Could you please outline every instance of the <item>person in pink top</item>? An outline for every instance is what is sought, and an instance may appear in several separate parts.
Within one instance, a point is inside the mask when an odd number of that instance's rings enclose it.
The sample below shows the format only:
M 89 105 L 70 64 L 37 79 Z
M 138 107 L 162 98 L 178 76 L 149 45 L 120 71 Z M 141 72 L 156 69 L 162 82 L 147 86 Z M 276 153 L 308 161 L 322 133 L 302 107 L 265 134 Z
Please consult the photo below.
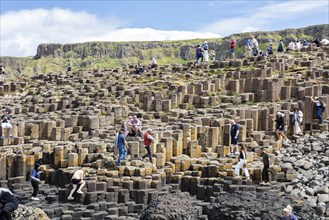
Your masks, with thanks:
M 142 123 L 137 117 L 135 114 L 132 119 L 130 121 L 128 129 L 129 129 L 129 133 L 134 136 L 141 135 Z

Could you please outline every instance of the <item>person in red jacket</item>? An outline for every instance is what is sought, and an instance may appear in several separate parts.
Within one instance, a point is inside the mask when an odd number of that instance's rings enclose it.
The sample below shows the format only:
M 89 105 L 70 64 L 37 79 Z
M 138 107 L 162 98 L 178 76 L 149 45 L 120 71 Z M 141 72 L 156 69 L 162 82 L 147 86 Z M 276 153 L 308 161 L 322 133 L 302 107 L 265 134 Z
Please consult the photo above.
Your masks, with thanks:
M 230 50 L 231 58 L 233 58 L 234 60 L 235 54 L 235 48 L 236 42 L 234 38 L 232 37 L 231 41 L 230 42 Z
M 147 128 L 147 132 L 144 135 L 144 145 L 147 151 L 147 155 L 146 153 L 142 158 L 143 161 L 148 155 L 150 161 L 154 167 L 155 165 L 153 164 L 152 157 L 152 146 L 151 146 L 155 139 L 154 138 L 152 135 L 152 130 L 150 127 L 148 130 Z

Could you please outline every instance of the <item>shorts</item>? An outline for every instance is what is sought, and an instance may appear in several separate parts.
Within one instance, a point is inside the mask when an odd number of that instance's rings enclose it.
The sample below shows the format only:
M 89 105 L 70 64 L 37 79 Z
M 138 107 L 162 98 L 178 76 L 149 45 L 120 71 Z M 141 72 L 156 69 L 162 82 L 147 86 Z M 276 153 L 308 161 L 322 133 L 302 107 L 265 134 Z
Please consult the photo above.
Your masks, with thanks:
M 235 52 L 235 48 L 231 48 L 230 51 L 231 55 L 232 54 Z
M 231 141 L 232 146 L 233 145 L 237 145 L 238 143 L 239 137 L 235 138 L 232 138 Z
M 12 125 L 9 123 L 3 123 L 1 124 L 2 128 L 9 129 L 7 128 L 12 128 Z
M 284 128 L 282 126 L 281 128 L 277 128 L 278 131 L 282 133 L 283 131 L 284 133 Z
M 81 181 L 81 179 L 71 179 L 71 183 L 75 185 L 79 184 Z

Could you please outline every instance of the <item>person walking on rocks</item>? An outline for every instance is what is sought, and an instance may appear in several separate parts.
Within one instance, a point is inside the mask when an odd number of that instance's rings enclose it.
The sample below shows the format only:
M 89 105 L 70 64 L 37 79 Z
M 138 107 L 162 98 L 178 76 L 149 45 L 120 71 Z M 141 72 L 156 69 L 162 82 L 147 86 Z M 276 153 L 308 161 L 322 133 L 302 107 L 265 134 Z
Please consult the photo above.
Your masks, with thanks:
M 144 135 L 144 145 L 147 151 L 147 155 L 146 153 L 142 158 L 143 161 L 148 155 L 149 159 L 149 160 L 154 167 L 154 165 L 152 159 L 152 146 L 151 146 L 155 139 L 152 135 L 152 129 L 150 128 L 149 127 L 147 131 Z
M 252 45 L 252 50 L 253 56 L 258 56 L 259 50 L 259 45 L 257 40 L 257 36 L 256 35 L 254 39 L 252 36 L 250 36 Z
M 199 45 L 197 45 L 196 52 L 196 58 L 195 65 L 197 65 L 200 58 L 201 58 L 201 63 L 203 63 L 203 59 L 204 59 L 203 55 L 203 51 L 204 51 L 202 47 Z
M 11 214 L 17 209 L 19 204 L 18 200 L 14 194 L 8 189 L 4 188 L 0 188 L 0 220 L 12 220 L 12 218 Z
M 296 216 L 292 213 L 292 208 L 289 204 L 287 207 L 283 209 L 283 215 L 282 220 L 298 220 Z
M 251 45 L 251 35 L 247 40 L 245 46 L 245 54 L 244 52 L 243 56 L 248 58 L 250 57 L 252 52 Z
M 32 172 L 31 179 L 31 184 L 33 188 L 33 191 L 31 199 L 37 201 L 40 199 L 37 196 L 38 190 L 39 192 L 40 176 L 39 168 L 40 164 L 38 163 L 36 163 L 34 168 Z
M 297 135 L 303 135 L 302 131 L 301 130 L 301 126 L 303 119 L 303 115 L 302 110 L 301 112 L 298 108 L 294 108 L 294 111 L 289 113 L 292 115 L 292 121 L 294 128 L 293 126 L 294 130 L 294 134 Z
M 73 194 L 76 190 L 78 188 L 77 193 L 79 194 L 83 194 L 82 189 L 85 185 L 85 181 L 83 180 L 85 175 L 86 173 L 87 175 L 87 169 L 85 168 L 75 171 L 75 172 L 71 179 L 72 187 L 72 189 L 68 197 L 68 200 L 74 200 Z M 78 187 L 78 185 L 80 185 L 79 188 Z
M 242 143 L 239 157 L 239 161 L 235 167 L 235 176 L 239 176 L 240 170 L 242 167 L 242 170 L 247 178 L 248 179 L 250 179 L 250 177 L 247 167 L 247 158 L 246 149 L 247 151 L 245 144 L 243 144 Z
M 284 144 L 288 144 L 289 140 L 285 135 L 284 132 L 284 114 L 280 112 L 277 112 L 276 119 L 274 120 L 273 116 L 272 118 L 274 122 L 275 120 L 276 124 L 276 133 L 278 140 L 278 142 L 281 142 L 283 137 L 285 140 Z
M 231 137 L 231 155 L 235 154 L 234 153 L 234 149 L 236 149 L 235 153 L 238 154 L 239 154 L 238 148 L 238 144 L 240 131 L 239 132 L 240 126 L 234 121 L 236 120 L 232 120 L 230 121 L 231 125 L 230 135 Z
M 203 57 L 204 55 L 204 60 L 205 62 L 209 62 L 209 47 L 207 41 L 205 41 L 203 47 L 204 52 Z
M 320 99 L 320 98 L 316 96 L 317 97 L 312 98 L 314 97 L 311 97 L 312 102 L 315 103 L 316 106 L 317 118 L 319 120 L 319 124 L 322 124 L 323 121 L 322 114 L 325 109 L 324 104 Z
M 270 185 L 269 180 L 269 168 L 271 164 L 270 161 L 269 155 L 266 153 L 264 148 L 261 148 L 260 153 L 260 154 L 262 158 L 263 166 L 264 166 L 262 172 L 262 181 L 260 185 L 268 186 Z
M 277 51 L 279 52 L 283 52 L 284 51 L 283 42 L 282 40 L 279 41 L 278 50 Z
M 121 128 L 117 137 L 116 144 L 116 146 L 118 150 L 118 158 L 116 163 L 117 164 L 115 165 L 119 167 L 121 164 L 121 160 L 125 160 L 126 158 L 126 154 L 128 145 L 125 136 L 125 129 L 123 128 Z
M 7 130 L 9 134 L 10 139 L 11 138 L 13 138 L 12 133 L 12 127 L 11 122 L 10 124 L 12 118 L 11 115 L 8 115 L 8 111 L 7 110 L 3 110 L 3 114 L 0 119 L 1 119 L 1 122 L 2 134 L 1 138 L 5 138 L 5 134 Z

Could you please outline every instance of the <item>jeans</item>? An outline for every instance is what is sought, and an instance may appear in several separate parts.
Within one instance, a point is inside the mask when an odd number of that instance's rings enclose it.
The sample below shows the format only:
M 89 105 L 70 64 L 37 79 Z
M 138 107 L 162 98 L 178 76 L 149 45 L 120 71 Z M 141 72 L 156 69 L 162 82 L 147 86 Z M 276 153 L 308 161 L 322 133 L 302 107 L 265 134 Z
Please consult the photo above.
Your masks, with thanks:
M 39 190 L 39 182 L 35 181 L 31 181 L 31 182 L 33 189 L 32 197 L 36 197 Z
M 317 119 L 319 120 L 319 124 L 322 124 L 323 121 L 322 116 L 323 110 L 322 106 L 319 106 L 316 108 L 317 112 Z
M 122 147 L 118 147 L 118 151 L 119 153 L 116 165 L 119 166 L 121 165 L 121 160 L 123 160 L 127 157 L 125 156 L 126 154 L 126 149 L 123 145 Z
M 269 175 L 268 170 L 269 166 L 264 165 L 263 171 L 262 174 L 262 180 L 265 182 L 269 182 Z
M 152 158 L 152 151 L 151 146 L 145 146 L 146 150 L 147 150 L 147 154 L 146 154 L 142 157 L 143 159 L 148 156 L 151 163 L 153 163 Z
M 196 54 L 196 64 L 198 64 L 198 61 L 201 57 L 201 62 L 203 62 L 203 55 L 201 54 Z

